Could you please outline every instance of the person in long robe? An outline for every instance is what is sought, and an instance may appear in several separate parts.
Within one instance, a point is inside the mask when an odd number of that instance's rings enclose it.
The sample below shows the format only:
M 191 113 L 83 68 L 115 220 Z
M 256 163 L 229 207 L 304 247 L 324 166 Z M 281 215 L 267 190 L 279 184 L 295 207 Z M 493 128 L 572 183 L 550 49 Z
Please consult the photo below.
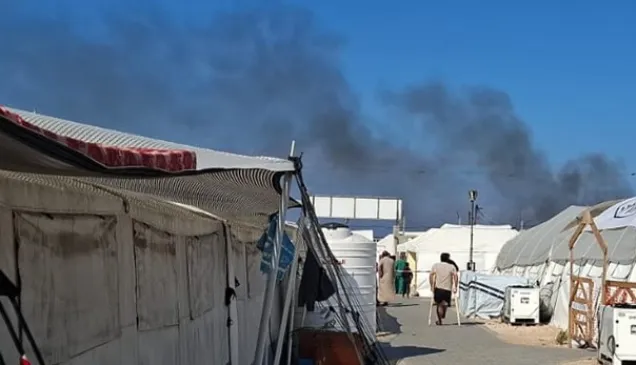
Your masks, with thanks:
M 385 251 L 382 253 L 381 258 L 378 264 L 378 297 L 377 299 L 381 306 L 385 306 L 395 298 L 395 289 L 394 260 L 391 258 L 389 253 Z
M 403 276 L 403 272 L 407 265 L 406 255 L 403 251 L 399 257 L 395 264 L 396 280 L 395 282 L 396 292 L 399 295 L 404 295 L 407 291 L 405 277 Z

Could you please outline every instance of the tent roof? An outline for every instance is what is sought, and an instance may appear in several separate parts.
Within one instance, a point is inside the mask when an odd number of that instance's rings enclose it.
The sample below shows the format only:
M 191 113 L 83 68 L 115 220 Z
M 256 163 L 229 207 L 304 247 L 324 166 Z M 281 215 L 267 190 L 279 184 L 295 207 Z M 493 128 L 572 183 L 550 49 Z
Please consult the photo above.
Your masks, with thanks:
M 570 256 L 569 247 L 569 241 L 575 231 L 578 217 L 585 211 L 589 209 L 592 216 L 596 217 L 607 209 L 615 205 L 617 201 L 613 200 L 597 204 L 591 207 L 579 206 L 570 206 L 549 220 L 528 230 L 521 233 L 515 238 L 509 241 L 501 250 L 496 263 L 498 269 L 503 270 L 515 266 L 530 266 L 544 263 L 549 260 L 561 262 L 568 261 Z M 636 228 L 630 226 L 621 228 L 601 230 L 601 234 L 609 247 L 609 261 L 624 264 L 632 263 L 636 258 Z M 592 233 L 585 230 L 576 243 L 574 251 L 574 260 L 602 260 L 602 254 Z
M 67 170 L 77 166 L 84 159 L 106 169 L 135 169 L 146 168 L 173 173 L 219 169 L 260 169 L 277 172 L 294 170 L 293 163 L 287 160 L 268 157 L 253 157 L 234 154 L 169 142 L 126 133 L 16 109 L 0 106 L 0 131 L 2 142 L 2 154 L 26 160 L 30 166 L 40 173 L 44 169 Z M 167 167 L 156 162 L 158 156 L 168 160 Z M 178 167 L 169 164 L 173 159 L 179 161 Z M 20 163 L 14 162 L 11 167 L 19 167 Z
M 264 225 L 271 214 L 278 210 L 280 202 L 280 173 L 295 170 L 292 161 L 263 157 L 249 157 L 152 139 L 0 106 L 0 169 L 14 172 L 76 177 L 87 183 L 144 194 L 154 195 L 166 200 L 199 208 L 218 216 L 252 225 Z
M 570 222 L 586 209 L 586 207 L 576 206 L 571 206 L 547 221 L 522 232 L 503 246 L 498 256 L 496 266 L 501 269 L 516 265 L 531 265 L 538 262 L 543 262 L 548 259 L 555 239 L 565 227 Z
M 442 246 L 448 251 L 461 251 L 468 250 L 470 239 L 471 228 L 467 225 L 458 225 L 446 224 L 439 228 L 433 228 L 409 242 L 413 250 L 426 250 L 430 247 L 436 247 L 436 249 Z M 473 228 L 473 242 L 475 251 L 497 251 L 508 241 L 517 235 L 518 231 L 514 230 L 511 226 L 499 226 L 475 225 Z

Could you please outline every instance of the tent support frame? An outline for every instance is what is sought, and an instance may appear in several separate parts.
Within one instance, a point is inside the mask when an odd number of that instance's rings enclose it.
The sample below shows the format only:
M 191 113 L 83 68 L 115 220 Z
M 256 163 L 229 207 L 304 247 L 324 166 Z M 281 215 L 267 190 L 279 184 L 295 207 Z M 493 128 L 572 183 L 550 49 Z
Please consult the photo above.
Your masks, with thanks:
M 608 247 L 605 241 L 597 227 L 589 210 L 587 210 L 578 217 L 578 224 L 576 229 L 569 241 L 569 251 L 570 257 L 569 261 L 570 271 L 570 294 L 568 310 L 569 314 L 568 317 L 569 347 L 572 347 L 572 339 L 576 332 L 575 326 L 578 326 L 575 316 L 581 312 L 573 309 L 573 304 L 577 299 L 577 292 L 582 283 L 579 277 L 574 277 L 574 248 L 579 238 L 584 231 L 586 227 L 590 227 L 597 243 L 603 254 L 602 265 L 601 285 L 600 289 L 601 303 L 607 303 L 606 280 L 608 261 Z M 593 306 L 593 297 L 588 298 L 589 295 L 584 295 L 588 306 L 587 316 L 593 316 L 586 321 L 593 324 L 594 311 Z M 584 340 L 588 345 L 591 344 L 593 334 L 589 333 Z
M 264 302 L 259 325 L 257 345 L 253 365 L 263 365 L 265 357 L 265 348 L 270 346 L 269 332 L 270 322 L 274 299 L 277 280 L 280 261 L 280 254 L 285 233 L 285 220 L 290 196 L 290 188 L 292 176 L 295 172 L 291 171 L 285 173 L 282 179 L 282 185 L 280 203 L 275 241 L 273 246 L 271 262 L 271 269 L 268 275 L 266 290 L 264 294 Z M 294 154 L 295 146 L 295 141 L 292 141 L 289 157 L 291 158 Z

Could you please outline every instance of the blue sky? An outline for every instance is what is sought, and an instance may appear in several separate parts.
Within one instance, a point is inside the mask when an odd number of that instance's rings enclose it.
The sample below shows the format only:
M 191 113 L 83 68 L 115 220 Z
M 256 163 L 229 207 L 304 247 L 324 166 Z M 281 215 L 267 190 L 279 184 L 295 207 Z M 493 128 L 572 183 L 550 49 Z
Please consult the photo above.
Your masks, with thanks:
M 557 163 L 585 152 L 598 151 L 622 159 L 631 170 L 636 169 L 636 161 L 630 161 L 633 151 L 633 136 L 636 130 L 636 1 L 533 1 L 408 1 L 394 2 L 366 1 L 363 7 L 336 1 L 304 2 L 307 6 L 311 6 L 323 21 L 346 36 L 348 40 L 344 60 L 349 80 L 363 96 L 369 113 L 374 111 L 374 93 L 378 85 L 399 86 L 430 78 L 443 80 L 457 86 L 465 84 L 484 84 L 504 90 L 510 94 L 519 114 L 531 126 L 537 145 L 548 152 L 551 160 Z
M 464 85 L 487 85 L 509 92 L 520 117 L 531 127 L 537 145 L 548 153 L 550 160 L 556 164 L 583 153 L 598 151 L 623 160 L 630 171 L 636 171 L 636 162 L 630 161 L 636 124 L 636 2 L 625 0 L 606 2 L 585 0 L 516 2 L 499 0 L 434 2 L 430 1 L 318 1 L 296 0 L 291 2 L 312 9 L 322 26 L 337 32 L 346 40 L 342 61 L 348 79 L 361 98 L 364 112 L 373 120 L 380 121 L 384 116 L 377 99 L 378 88 L 396 88 L 426 80 L 440 80 L 457 87 Z M 159 7 L 172 13 L 175 20 L 185 22 L 206 22 L 213 11 L 239 9 L 247 2 L 194 0 L 183 2 L 161 1 L 142 1 L 136 2 L 95 0 L 91 1 L 64 0 L 58 1 L 22 3 L 24 11 L 56 16 L 61 14 L 74 20 L 75 26 L 89 33 L 99 32 L 99 22 L 93 22 L 107 10 L 151 11 L 152 7 Z M 392 131 L 399 137 L 401 131 Z
M 632 158 L 632 137 L 636 130 L 636 2 L 625 0 L 606 2 L 580 0 L 517 2 L 499 0 L 434 2 L 405 0 L 400 2 L 360 1 L 353 2 L 288 0 L 293 4 L 310 9 L 320 27 L 333 32 L 343 39 L 340 61 L 345 76 L 360 99 L 364 120 L 374 135 L 381 135 L 395 144 L 411 146 L 417 153 L 428 152 L 421 139 L 431 137 L 424 132 L 412 130 L 417 124 L 397 123 L 378 96 L 380 90 L 402 90 L 408 85 L 439 81 L 458 89 L 467 86 L 488 86 L 508 93 L 520 118 L 524 120 L 533 134 L 533 143 L 544 151 L 556 170 L 566 161 L 586 153 L 599 152 L 624 161 L 628 174 L 636 171 L 636 162 Z M 222 125 L 210 123 L 188 131 L 179 115 L 176 123 L 158 123 L 159 116 L 172 120 L 166 109 L 152 115 L 156 101 L 165 95 L 156 95 L 135 78 L 145 72 L 153 74 L 152 82 L 173 80 L 184 74 L 198 80 L 196 63 L 161 63 L 163 43 L 178 49 L 180 45 L 163 41 L 170 34 L 156 32 L 154 55 L 139 47 L 129 63 L 126 53 L 108 53 L 103 64 L 96 55 L 107 29 L 102 21 L 110 12 L 134 17 L 155 12 L 182 26 L 207 25 L 215 20 L 214 12 L 238 10 L 271 1 L 224 1 L 112 0 L 22 0 L 18 13 L 13 13 L 6 22 L 22 22 L 21 36 L 14 57 L 4 56 L 12 66 L 47 85 L 43 92 L 41 86 L 16 92 L 9 81 L 0 86 L 0 102 L 44 113 L 144 134 L 154 137 L 222 149 L 250 145 L 232 139 L 247 128 L 261 131 L 249 123 L 251 117 L 259 118 L 261 104 L 252 108 L 240 107 L 224 116 L 206 99 L 202 105 L 187 103 L 192 95 L 181 91 L 180 84 L 173 91 L 185 100 L 164 107 L 177 114 L 188 105 L 207 121 L 212 118 Z M 445 191 L 445 181 L 435 186 L 441 191 L 416 193 L 412 200 L 428 203 L 439 195 L 439 204 L 447 205 L 453 198 L 463 204 L 467 188 L 482 189 L 470 174 Z M 91 46 L 76 54 L 65 43 L 65 28 L 48 29 L 40 17 L 59 18 L 83 38 L 90 40 Z M 150 95 L 134 112 L 152 126 L 117 121 L 132 119 L 125 95 Z M 417 176 L 397 194 L 410 194 L 435 177 Z M 532 181 L 509 188 L 504 198 L 515 202 L 520 190 L 530 190 Z M 60 60 L 74 79 L 56 78 L 61 73 L 54 63 Z M 112 80 L 116 90 L 132 89 L 129 93 L 110 97 L 113 93 L 108 87 Z M 218 50 L 206 39 L 197 44 L 206 49 Z M 20 72 L 13 72 L 13 81 L 17 85 L 22 82 Z M 394 182 L 388 179 L 368 188 L 377 188 Z M 20 61 L 24 54 L 36 61 L 32 64 Z M 48 38 L 35 33 L 48 31 L 54 36 Z M 116 67 L 129 68 L 128 73 L 118 73 Z M 358 189 L 365 179 L 349 184 Z M 81 82 L 82 75 L 93 72 L 86 79 L 91 81 Z M 359 193 L 387 195 L 387 191 Z M 260 109 L 244 115 L 243 109 Z M 84 91 L 92 96 L 81 101 Z M 636 177 L 630 177 L 631 184 L 636 187 Z M 284 96 L 283 104 L 294 103 Z M 179 72 L 190 66 L 193 72 Z M 87 63 L 95 64 L 92 69 L 83 66 Z M 65 88 L 73 91 L 56 94 Z M 454 216 L 454 207 L 446 213 Z M 331 174 L 325 185 L 332 184 Z

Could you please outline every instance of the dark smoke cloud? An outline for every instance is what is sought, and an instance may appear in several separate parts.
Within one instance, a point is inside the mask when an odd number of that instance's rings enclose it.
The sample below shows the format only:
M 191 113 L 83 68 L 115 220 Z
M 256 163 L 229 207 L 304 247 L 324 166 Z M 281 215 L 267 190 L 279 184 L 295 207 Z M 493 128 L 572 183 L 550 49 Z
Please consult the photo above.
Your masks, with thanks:
M 459 155 L 485 174 L 488 181 L 501 197 L 506 217 L 514 216 L 514 212 L 523 213 L 528 220 L 541 221 L 550 217 L 565 207 L 572 204 L 587 205 L 631 195 L 632 188 L 627 179 L 627 174 L 619 163 L 611 160 L 600 154 L 592 154 L 568 161 L 559 171 L 554 172 L 543 153 L 533 145 L 531 134 L 526 125 L 516 114 L 509 96 L 504 92 L 484 87 L 470 88 L 461 93 L 453 93 L 440 83 L 430 83 L 412 87 L 403 92 L 390 94 L 385 98 L 389 104 L 397 106 L 416 118 L 434 138 L 440 151 L 447 156 Z
M 398 92 L 385 92 L 384 99 L 402 115 L 392 126 L 412 141 L 431 146 L 426 153 L 405 148 L 387 139 L 373 137 L 360 110 L 357 100 L 338 64 L 343 39 L 322 29 L 309 11 L 288 7 L 251 11 L 215 14 L 202 26 L 176 24 L 158 11 L 152 14 L 109 14 L 101 19 L 102 33 L 90 36 L 72 27 L 69 19 L 48 18 L 8 11 L 0 25 L 0 37 L 5 51 L 0 56 L 0 102 L 24 109 L 161 138 L 243 153 L 285 155 L 292 138 L 306 154 L 305 165 L 316 193 L 400 196 L 406 200 L 408 223 L 421 226 L 447 221 L 466 211 L 466 190 L 477 187 L 486 198 L 492 220 L 506 222 L 523 214 L 526 220 L 544 220 L 571 203 L 585 204 L 631 194 L 631 188 L 620 165 L 596 154 L 568 162 L 561 171 L 553 172 L 544 156 L 534 146 L 525 124 L 517 118 L 507 94 L 487 88 L 477 88 L 456 94 L 439 83 L 426 83 Z M 478 172 L 474 175 L 464 173 L 468 168 Z

